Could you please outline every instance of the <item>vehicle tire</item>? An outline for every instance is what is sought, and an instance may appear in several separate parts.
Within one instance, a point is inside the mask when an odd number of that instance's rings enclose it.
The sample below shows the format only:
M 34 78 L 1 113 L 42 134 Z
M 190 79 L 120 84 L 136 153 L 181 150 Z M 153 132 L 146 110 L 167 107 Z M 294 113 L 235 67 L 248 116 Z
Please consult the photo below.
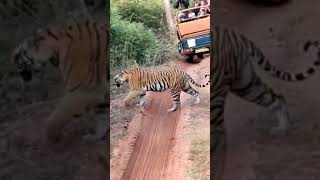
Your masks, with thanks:
M 203 53 L 199 53 L 198 55 L 197 53 L 197 57 L 200 59 L 203 59 L 204 58 L 204 54 Z
M 193 55 L 188 55 L 188 57 L 186 59 L 187 62 L 192 63 L 193 63 Z

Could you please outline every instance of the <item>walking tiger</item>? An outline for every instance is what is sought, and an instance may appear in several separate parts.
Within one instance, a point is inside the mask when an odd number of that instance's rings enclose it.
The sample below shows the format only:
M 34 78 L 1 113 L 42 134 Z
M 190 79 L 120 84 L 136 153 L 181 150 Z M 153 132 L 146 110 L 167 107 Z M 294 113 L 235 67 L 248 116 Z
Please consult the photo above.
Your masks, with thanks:
M 210 109 L 211 115 L 211 132 L 212 146 L 211 148 L 213 165 L 215 164 L 213 172 L 216 177 L 219 172 L 215 170 L 215 168 L 223 168 L 222 162 L 218 162 L 216 158 L 225 158 L 215 156 L 218 150 L 225 151 L 226 147 L 225 141 L 224 112 L 226 97 L 228 93 L 232 93 L 247 101 L 257 104 L 271 110 L 270 114 L 275 116 L 279 124 L 271 129 L 271 133 L 283 132 L 287 130 L 289 118 L 287 106 L 285 99 L 282 95 L 277 94 L 266 84 L 262 81 L 253 68 L 254 62 L 266 72 L 279 79 L 290 82 L 297 81 L 302 81 L 314 74 L 316 69 L 320 66 L 320 51 L 318 41 L 307 42 L 304 47 L 304 51 L 309 51 L 312 46 L 317 48 L 318 52 L 318 59 L 315 60 L 313 66 L 302 72 L 296 73 L 291 73 L 280 70 L 269 62 L 265 57 L 262 52 L 252 41 L 248 40 L 245 36 L 231 28 L 220 26 L 215 26 L 213 30 L 213 38 L 212 45 L 213 53 L 212 66 L 210 71 L 211 81 Z
M 205 87 L 209 84 L 209 80 L 205 85 L 197 84 L 190 76 L 190 75 L 179 69 L 171 67 L 171 68 L 152 70 L 148 69 L 136 68 L 126 69 L 121 72 L 114 77 L 114 82 L 119 88 L 124 82 L 128 82 L 130 87 L 130 91 L 128 95 L 124 100 L 126 104 L 132 99 L 139 96 L 140 100 L 139 106 L 144 106 L 144 96 L 146 95 L 146 91 L 161 92 L 169 89 L 174 102 L 174 106 L 167 111 L 169 112 L 173 112 L 180 108 L 180 98 L 181 90 L 193 96 L 196 104 L 200 102 L 199 92 L 194 89 L 190 84 L 191 83 L 198 87 Z M 208 75 L 205 75 L 205 79 Z
M 12 60 L 24 81 L 30 81 L 35 73 L 39 72 L 49 63 L 59 69 L 64 83 L 64 96 L 55 110 L 46 120 L 46 135 L 50 141 L 55 141 L 61 139 L 62 128 L 69 122 L 79 114 L 85 113 L 88 109 L 91 113 L 97 106 L 102 105 L 107 108 L 105 100 L 107 93 L 108 86 L 107 81 L 108 76 L 106 71 L 108 67 L 106 52 L 108 52 L 108 45 L 109 33 L 106 28 L 102 30 L 96 22 L 87 21 L 86 23 L 76 23 L 63 27 L 52 27 L 44 30 L 40 30 L 20 43 L 14 50 L 12 56 Z M 105 136 L 107 129 L 107 125 L 105 119 L 97 121 L 96 134 L 88 134 L 83 137 L 88 140 L 96 140 Z

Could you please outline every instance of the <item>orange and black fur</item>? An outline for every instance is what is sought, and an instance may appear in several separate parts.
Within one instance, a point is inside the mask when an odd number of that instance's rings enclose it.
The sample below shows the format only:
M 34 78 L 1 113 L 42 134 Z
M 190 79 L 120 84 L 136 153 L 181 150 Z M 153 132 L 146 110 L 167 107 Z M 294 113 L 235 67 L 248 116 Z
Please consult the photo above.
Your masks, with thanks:
M 172 112 L 177 110 L 180 106 L 180 95 L 182 91 L 191 95 L 195 98 L 195 104 L 200 102 L 199 92 L 194 89 L 190 84 L 191 83 L 198 87 L 204 87 L 210 83 L 208 81 L 205 85 L 201 85 L 195 82 L 188 74 L 181 70 L 174 68 L 157 69 L 155 70 L 136 68 L 130 68 L 132 69 L 127 69 L 118 74 L 114 78 L 114 83 L 119 87 L 124 82 L 128 82 L 130 89 L 128 96 L 124 99 L 126 104 L 132 99 L 136 97 L 140 97 L 140 105 L 143 106 L 144 102 L 143 98 L 146 93 L 146 91 L 161 92 L 169 89 L 174 102 L 174 106 L 167 111 Z M 210 75 L 205 75 L 206 77 Z
M 58 27 L 48 28 L 44 30 L 40 30 L 32 36 L 28 38 L 21 43 L 15 49 L 12 56 L 12 60 L 20 73 L 24 81 L 28 81 L 32 80 L 33 75 L 42 69 L 48 63 L 59 68 L 64 84 L 65 93 L 60 103 L 52 114 L 46 119 L 46 132 L 48 139 L 54 141 L 59 139 L 62 133 L 62 128 L 79 114 L 85 113 L 86 110 L 92 110 L 99 105 L 106 104 L 105 99 L 107 91 L 107 71 L 108 65 L 105 52 L 108 48 L 108 44 L 109 32 L 105 29 L 101 29 L 97 23 L 89 21 L 85 23 L 77 23 L 64 27 Z M 102 138 L 106 132 L 106 125 L 105 120 L 97 123 L 96 131 L 95 135 L 89 134 L 84 137 L 89 140 Z

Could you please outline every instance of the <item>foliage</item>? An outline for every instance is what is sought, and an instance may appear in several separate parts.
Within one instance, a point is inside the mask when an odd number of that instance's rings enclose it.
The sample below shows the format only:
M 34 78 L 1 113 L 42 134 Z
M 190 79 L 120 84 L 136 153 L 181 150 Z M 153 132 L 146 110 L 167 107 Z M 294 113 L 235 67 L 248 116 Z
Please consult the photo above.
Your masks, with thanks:
M 117 71 L 123 68 L 137 65 L 142 66 L 156 65 L 161 64 L 172 55 L 173 51 L 172 45 L 168 44 L 166 36 L 155 32 L 154 25 L 153 27 L 149 27 L 142 22 L 133 21 L 123 17 L 118 8 L 112 8 L 110 20 L 111 28 L 111 46 L 110 53 L 111 71 Z
M 154 30 L 163 30 L 165 29 L 164 20 L 164 11 L 162 5 L 162 1 L 160 0 L 150 0 L 146 1 L 140 0 L 126 0 L 128 1 L 124 1 L 116 3 L 115 7 L 117 7 L 119 14 L 120 15 L 125 19 L 134 22 L 143 23 L 145 26 Z

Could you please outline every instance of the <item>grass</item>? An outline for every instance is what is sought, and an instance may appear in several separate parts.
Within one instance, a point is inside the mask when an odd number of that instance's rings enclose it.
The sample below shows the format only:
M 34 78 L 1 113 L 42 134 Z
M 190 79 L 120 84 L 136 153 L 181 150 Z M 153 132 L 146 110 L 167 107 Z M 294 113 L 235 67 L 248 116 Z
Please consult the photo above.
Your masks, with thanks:
M 208 109 L 208 112 L 203 114 L 209 113 L 209 102 L 207 103 L 203 103 L 203 106 L 199 107 L 195 107 L 190 116 L 188 123 L 186 134 L 186 138 L 190 140 L 191 144 L 190 145 L 189 158 L 191 161 L 191 165 L 187 171 L 187 179 L 194 180 L 202 179 L 200 180 L 210 180 L 210 127 L 204 123 L 199 123 L 197 119 L 205 119 L 203 118 L 198 118 L 199 112 L 197 109 Z
M 191 167 L 188 172 L 189 178 L 193 180 L 199 180 L 199 179 L 203 180 L 210 179 L 210 139 L 209 135 L 210 133 L 210 129 L 208 128 L 201 128 L 201 132 L 200 130 L 193 132 L 196 134 L 191 142 L 190 157 L 190 161 L 191 159 L 192 163 Z

